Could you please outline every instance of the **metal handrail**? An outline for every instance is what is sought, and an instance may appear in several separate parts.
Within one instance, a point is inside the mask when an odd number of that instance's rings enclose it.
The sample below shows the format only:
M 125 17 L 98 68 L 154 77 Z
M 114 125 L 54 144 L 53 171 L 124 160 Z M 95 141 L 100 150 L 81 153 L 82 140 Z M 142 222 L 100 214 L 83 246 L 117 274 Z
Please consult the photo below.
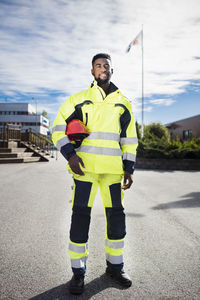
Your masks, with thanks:
M 22 134 L 22 141 L 28 142 L 29 143 L 35 146 L 35 147 L 39 147 L 41 150 L 45 150 L 49 152 L 49 148 L 51 148 L 53 144 L 52 140 L 48 138 L 37 132 L 34 132 L 30 129 L 23 133 Z
M 5 124 L 3 128 L 0 128 L 0 140 L 2 140 L 4 142 L 8 142 L 12 140 L 13 141 L 20 141 L 21 139 L 21 125 L 10 124 L 8 123 L 6 124 Z
M 54 154 L 55 148 L 51 139 L 48 138 L 37 132 L 30 130 L 32 129 L 27 130 L 24 132 L 21 131 L 22 127 L 21 125 L 10 124 L 6 124 L 3 128 L 0 128 L 0 140 L 1 140 L 5 143 L 10 142 L 8 141 L 26 142 L 40 149 L 37 150 L 39 150 L 48 151 L 46 152 L 54 158 Z

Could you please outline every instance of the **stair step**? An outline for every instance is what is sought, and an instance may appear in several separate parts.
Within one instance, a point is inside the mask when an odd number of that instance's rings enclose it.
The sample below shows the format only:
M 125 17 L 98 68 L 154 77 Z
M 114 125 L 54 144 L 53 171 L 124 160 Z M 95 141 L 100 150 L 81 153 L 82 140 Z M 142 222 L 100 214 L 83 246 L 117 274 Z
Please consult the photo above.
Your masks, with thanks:
M 0 153 L 0 158 L 22 158 L 27 157 L 31 157 L 35 154 L 32 152 L 25 152 L 21 153 Z
M 41 158 L 39 157 L 27 157 L 25 158 L 0 158 L 0 164 L 3 163 L 26 163 L 37 162 L 41 161 Z
M 35 154 L 32 152 L 25 152 L 21 153 L 17 153 L 18 157 L 31 157 Z
M 23 147 L 25 148 L 21 147 L 23 148 L 19 147 L 21 148 L 12 148 L 11 150 L 12 154 L 14 151 L 14 153 L 18 152 L 23 153 L 21 152 L 26 152 L 27 150 L 27 148 Z
M 0 164 L 3 163 L 23 163 L 23 158 L 0 158 Z
M 43 152 L 43 151 L 47 152 L 45 150 L 41 149 L 38 147 L 38 149 L 35 145 L 25 142 L 21 142 L 21 145 L 23 145 L 27 147 L 27 149 L 31 150 L 30 151 L 34 152 L 36 156 L 40 156 L 41 157 L 41 161 L 49 161 L 49 159 L 45 157 L 46 155 L 47 154 Z
M 23 158 L 24 163 L 37 162 L 41 161 L 41 157 L 26 157 L 28 158 Z
M 11 149 L 5 148 L 0 148 L 0 153 L 11 153 Z
M 0 148 L 0 153 L 12 153 L 15 152 L 13 153 L 21 152 L 19 153 L 24 152 L 28 149 L 24 148 Z
M 45 153 L 42 153 L 42 150 L 38 147 L 39 148 L 33 147 L 33 145 L 32 144 L 24 142 L 21 142 L 21 147 L 18 148 L 14 145 L 8 148 L 0 148 L 0 164 L 7 163 L 28 163 L 32 162 L 49 161 L 49 159 L 45 157 Z

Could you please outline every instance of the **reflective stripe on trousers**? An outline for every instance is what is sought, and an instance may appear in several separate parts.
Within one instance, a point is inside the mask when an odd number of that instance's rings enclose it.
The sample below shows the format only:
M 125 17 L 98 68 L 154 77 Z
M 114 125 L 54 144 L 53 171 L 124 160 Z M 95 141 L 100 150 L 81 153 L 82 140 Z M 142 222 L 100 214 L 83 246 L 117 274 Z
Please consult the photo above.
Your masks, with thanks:
M 106 259 L 109 263 L 114 265 L 118 265 L 123 263 L 123 255 L 124 243 L 124 239 L 118 240 L 113 240 L 105 239 L 105 247 Z M 69 253 L 71 261 L 71 267 L 74 268 L 85 268 L 88 255 L 88 251 L 87 246 L 88 248 L 87 242 L 86 244 L 82 244 L 82 246 L 77 246 L 81 244 L 72 243 L 70 240 L 69 247 Z
M 117 256 L 119 255 L 114 256 L 116 255 L 111 255 L 108 253 L 106 253 L 106 260 L 112 264 L 113 265 L 117 264 L 118 265 L 123 263 L 123 255 L 121 255 Z
M 88 255 L 88 244 L 86 243 L 74 243 L 70 241 L 69 244 L 69 254 L 71 261 L 71 267 L 74 268 L 83 268 L 85 267 Z
M 76 259 L 71 259 L 71 267 L 74 268 L 85 268 L 87 259 L 87 257 L 84 257 Z
M 123 262 L 123 255 L 124 243 L 124 239 L 118 240 L 112 240 L 106 239 L 105 242 L 105 246 L 106 260 L 111 264 L 122 264 Z

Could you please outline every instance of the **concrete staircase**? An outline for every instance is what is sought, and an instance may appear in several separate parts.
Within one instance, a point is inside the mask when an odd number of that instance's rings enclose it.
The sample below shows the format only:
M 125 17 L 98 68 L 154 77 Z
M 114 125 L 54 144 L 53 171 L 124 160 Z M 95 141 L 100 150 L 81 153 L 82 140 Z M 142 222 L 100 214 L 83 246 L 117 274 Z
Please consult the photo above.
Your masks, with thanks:
M 0 148 L 0 164 L 5 163 L 27 163 L 43 161 L 49 161 L 48 158 L 45 157 L 44 152 L 42 155 L 39 150 L 35 149 L 30 145 L 20 145 L 19 148 L 17 143 L 12 147 L 4 148 Z

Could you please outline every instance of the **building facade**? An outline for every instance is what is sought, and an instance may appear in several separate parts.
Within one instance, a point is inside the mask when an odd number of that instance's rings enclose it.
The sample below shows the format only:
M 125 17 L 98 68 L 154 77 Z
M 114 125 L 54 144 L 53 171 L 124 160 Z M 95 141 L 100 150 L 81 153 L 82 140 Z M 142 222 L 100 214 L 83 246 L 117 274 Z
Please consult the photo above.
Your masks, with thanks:
M 176 139 L 177 137 L 182 141 L 191 139 L 192 138 L 196 137 L 200 138 L 200 115 L 197 115 L 192 117 L 176 121 L 165 125 L 168 129 L 170 133 L 171 137 L 171 139 Z
M 34 132 L 41 133 L 39 134 L 48 135 L 49 133 L 49 120 L 45 117 L 41 115 L 37 114 L 35 109 L 31 104 L 25 103 L 0 103 L 0 128 L 4 127 L 7 124 L 21 125 L 22 131 L 23 132 L 30 129 Z

